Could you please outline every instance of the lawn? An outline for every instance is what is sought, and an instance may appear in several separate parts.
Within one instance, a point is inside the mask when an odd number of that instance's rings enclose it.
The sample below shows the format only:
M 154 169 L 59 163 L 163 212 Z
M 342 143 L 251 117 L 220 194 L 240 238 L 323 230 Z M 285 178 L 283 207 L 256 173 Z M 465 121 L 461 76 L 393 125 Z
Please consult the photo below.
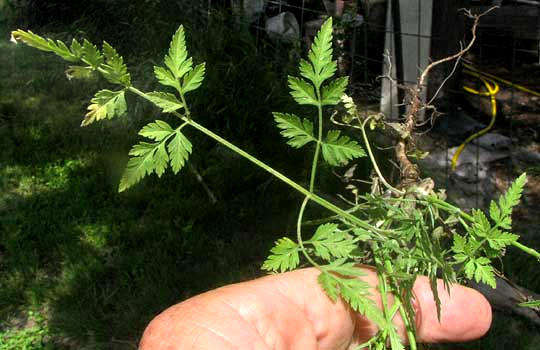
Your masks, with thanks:
M 158 111 L 131 99 L 129 117 L 81 128 L 80 124 L 89 100 L 102 82 L 67 81 L 64 74 L 65 65 L 59 58 L 3 40 L 0 46 L 0 190 L 0 349 L 17 349 L 24 344 L 30 349 L 55 348 L 134 349 L 145 326 L 155 315 L 168 306 L 202 291 L 263 274 L 258 270 L 272 243 L 293 220 L 299 198 L 264 172 L 194 133 L 190 135 L 197 150 L 191 162 L 219 202 L 213 204 L 203 186 L 187 168 L 176 177 L 170 171 L 158 180 L 154 175 L 125 193 L 118 194 L 118 182 L 132 144 L 136 142 L 138 129 L 157 115 Z M 280 146 L 264 143 L 262 147 L 243 135 L 260 133 L 271 122 L 270 105 L 263 105 L 257 110 L 234 100 L 250 101 L 241 94 L 254 94 L 250 87 L 228 89 L 227 95 L 211 100 L 198 95 L 194 113 L 205 112 L 202 118 L 252 152 L 275 159 L 276 164 L 290 170 Z M 140 85 L 148 81 L 142 62 L 148 63 L 152 56 L 127 62 L 134 70 Z M 243 77 L 273 79 L 273 72 L 261 63 Z M 220 77 L 235 76 L 241 71 L 230 63 L 235 57 L 218 63 L 217 69 L 229 69 Z M 216 95 L 228 86 L 222 83 L 203 93 Z M 260 141 L 270 137 L 279 142 L 277 129 L 275 135 L 259 136 Z M 239 43 L 237 50 L 250 50 L 249 43 Z M 5 28 L 1 37 L 8 38 Z M 236 116 L 239 126 L 232 125 Z

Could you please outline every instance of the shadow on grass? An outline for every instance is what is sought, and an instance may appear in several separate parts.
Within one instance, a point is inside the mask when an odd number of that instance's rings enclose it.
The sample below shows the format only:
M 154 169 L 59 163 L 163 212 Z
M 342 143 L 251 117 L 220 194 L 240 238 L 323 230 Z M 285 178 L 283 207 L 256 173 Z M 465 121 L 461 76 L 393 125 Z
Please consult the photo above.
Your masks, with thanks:
M 260 275 L 259 268 L 274 239 L 284 234 L 282 223 L 294 217 L 296 198 L 286 188 L 246 162 L 215 151 L 205 158 L 192 157 L 202 166 L 206 180 L 219 198 L 218 205 L 210 205 L 206 193 L 188 171 L 175 176 L 168 172 L 159 180 L 152 176 L 123 195 L 116 192 L 121 168 L 138 127 L 137 122 L 114 121 L 84 129 L 79 128 L 81 117 L 95 87 L 66 82 L 62 76 L 63 64 L 23 47 L 9 47 L 0 76 L 3 94 L 0 98 L 0 288 L 0 324 L 9 325 L 9 320 L 30 308 L 45 314 L 55 348 L 132 349 L 147 323 L 161 310 L 190 296 L 221 285 Z

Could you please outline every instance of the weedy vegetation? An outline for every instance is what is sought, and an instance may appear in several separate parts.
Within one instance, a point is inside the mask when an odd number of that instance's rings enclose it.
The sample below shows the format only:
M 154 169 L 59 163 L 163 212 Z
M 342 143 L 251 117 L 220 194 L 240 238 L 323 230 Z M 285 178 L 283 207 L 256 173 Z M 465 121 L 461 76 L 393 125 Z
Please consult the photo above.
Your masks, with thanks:
M 160 108 L 163 113 L 174 116 L 174 123 L 158 119 L 144 126 L 138 133 L 142 140 L 131 148 L 128 161 L 118 188 L 120 192 L 125 192 L 146 177 L 154 174 L 160 177 L 170 168 L 175 175 L 183 169 L 197 148 L 188 138 L 187 130 L 194 129 L 248 160 L 297 191 L 303 200 L 298 210 L 296 231 L 276 242 L 262 268 L 272 273 L 288 271 L 305 265 L 304 261 L 320 270 L 318 282 L 332 300 L 343 298 L 352 308 L 371 320 L 379 327 L 378 333 L 360 348 L 382 349 L 387 346 L 394 350 L 405 349 L 392 320 L 398 312 L 405 322 L 410 349 L 417 349 L 412 288 L 417 277 L 423 275 L 429 276 L 439 312 L 440 306 L 437 291 L 437 279 L 441 278 L 447 288 L 453 283 L 473 280 L 495 287 L 497 270 L 493 262 L 503 257 L 507 248 L 516 248 L 538 260 L 540 253 L 518 242 L 519 236 L 512 232 L 512 210 L 519 202 L 526 180 L 526 174 L 520 175 L 498 201 L 492 201 L 487 214 L 478 209 L 466 212 L 446 201 L 444 191 L 435 191 L 431 179 L 409 178 L 393 187 L 382 175 L 370 145 L 368 131 L 385 126 L 383 116 L 362 116 L 353 100 L 345 94 L 348 84 L 347 77 L 335 77 L 337 65 L 333 57 L 332 18 L 323 23 L 306 58 L 299 62 L 299 76 L 289 76 L 288 83 L 292 97 L 299 105 L 312 107 L 313 116 L 299 116 L 285 111 L 273 112 L 273 118 L 287 144 L 296 149 L 304 148 L 311 156 L 308 187 L 303 186 L 202 125 L 190 110 L 190 94 L 202 86 L 206 72 L 206 63 L 194 62 L 186 47 L 184 28 L 180 26 L 174 35 L 162 65 L 153 66 L 155 77 L 162 87 L 159 91 L 143 91 L 135 86 L 123 59 L 113 47 L 106 42 L 100 48 L 86 40 L 67 43 L 42 37 L 29 31 L 18 30 L 11 33 L 13 40 L 58 55 L 70 63 L 66 73 L 71 79 L 85 79 L 99 74 L 112 86 L 96 92 L 80 125 L 84 126 L 127 115 L 126 94 L 134 94 Z M 368 157 L 375 172 L 370 193 L 356 193 L 354 201 L 338 206 L 316 194 L 319 167 L 342 167 L 361 158 Z M 375 292 L 362 278 L 361 263 L 375 266 L 378 276 L 378 291 L 382 296 L 382 310 L 368 296 Z M 329 216 L 307 221 L 304 217 L 311 204 L 324 208 Z M 360 129 L 363 146 L 347 132 Z M 345 130 L 333 127 L 330 120 L 349 128 Z M 522 305 L 531 307 L 538 306 L 538 301 Z

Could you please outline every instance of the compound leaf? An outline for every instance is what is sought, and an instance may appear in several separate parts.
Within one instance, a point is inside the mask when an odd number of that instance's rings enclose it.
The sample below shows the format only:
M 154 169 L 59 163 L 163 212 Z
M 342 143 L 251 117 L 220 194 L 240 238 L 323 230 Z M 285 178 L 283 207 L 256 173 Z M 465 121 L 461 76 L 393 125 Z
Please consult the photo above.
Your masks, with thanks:
M 318 281 L 332 301 L 336 301 L 339 296 L 340 296 L 350 305 L 352 309 L 362 314 L 380 327 L 383 328 L 386 324 L 382 313 L 376 305 L 374 301 L 369 298 L 369 289 L 370 287 L 368 283 L 358 278 L 341 278 L 333 274 L 333 268 L 329 266 L 329 269 L 324 269 L 318 277 Z
M 95 70 L 99 68 L 104 62 L 104 57 L 94 44 L 85 39 L 82 47 L 80 50 L 80 56 L 82 61 L 86 63 Z M 72 45 L 73 48 L 73 42 Z
M 66 61 L 75 62 L 79 61 L 80 57 L 72 52 L 64 43 L 58 40 L 56 42 L 51 39 L 46 39 L 30 31 L 19 30 L 11 32 L 11 40 L 16 43 L 16 42 L 21 41 L 30 46 L 46 52 L 51 52 L 61 57 Z
M 474 276 L 474 275 L 476 268 L 474 260 L 470 260 L 465 264 L 464 269 L 465 275 L 468 279 L 472 279 Z
M 114 84 L 119 84 L 125 86 L 131 86 L 131 78 L 126 66 L 123 61 L 123 59 L 111 45 L 110 46 L 105 40 L 103 43 L 103 53 L 105 57 L 105 63 L 101 65 L 104 71 L 103 75 L 108 81 Z
M 169 157 L 166 150 L 165 146 L 166 146 L 165 142 L 161 142 L 157 148 L 155 152 L 154 159 L 154 170 L 156 174 L 160 177 L 162 176 L 166 169 L 169 161 Z
M 171 135 L 174 131 L 171 126 L 167 123 L 163 121 L 159 120 L 155 120 L 155 122 L 150 123 L 145 126 L 139 131 L 139 135 L 149 138 L 155 141 L 161 141 Z
M 502 218 L 501 215 L 501 211 L 499 207 L 495 201 L 491 200 L 489 210 L 489 214 L 491 219 L 495 222 L 500 222 Z
M 328 223 L 318 227 L 314 235 L 308 242 L 313 245 L 316 254 L 326 261 L 330 261 L 332 257 L 337 258 L 345 258 L 349 256 L 352 251 L 357 247 L 352 240 L 348 238 L 345 232 L 338 229 L 338 224 Z
M 192 145 L 188 139 L 177 129 L 175 132 L 174 138 L 169 142 L 168 147 L 171 163 L 172 168 L 174 173 L 177 174 L 181 170 L 192 151 Z
M 271 255 L 267 258 L 262 267 L 263 270 L 271 271 L 276 272 L 284 272 L 293 269 L 297 267 L 299 263 L 298 244 L 294 242 L 290 239 L 285 237 L 280 239 L 276 241 L 275 245 L 271 250 Z
M 78 57 L 82 57 L 83 47 L 74 37 L 70 46 L 70 50 L 72 53 L 74 55 Z
M 500 250 L 518 240 L 519 236 L 515 234 L 499 231 L 501 230 L 492 230 L 487 238 L 488 243 L 491 248 L 498 250 Z
M 345 263 L 343 262 L 347 259 L 342 258 L 340 259 L 334 260 L 331 264 L 327 265 L 328 269 L 340 275 L 350 277 L 361 277 L 367 275 L 365 271 L 360 268 L 353 262 Z
M 192 70 L 184 77 L 182 87 L 182 91 L 184 94 L 190 91 L 196 90 L 202 83 L 204 79 L 205 71 L 205 63 L 201 63 Z
M 457 233 L 453 235 L 453 244 L 452 249 L 456 254 L 459 253 L 465 253 L 465 249 L 467 241 L 465 240 L 467 239 Z
M 304 59 L 300 59 L 299 66 L 300 74 L 307 79 L 313 82 L 317 82 L 317 77 L 314 71 L 312 64 Z
M 160 92 L 151 92 L 146 94 L 150 101 L 159 107 L 162 108 L 164 113 L 169 113 L 177 110 L 183 108 L 183 104 L 178 99 L 176 96 L 170 93 Z
M 313 81 L 316 86 L 320 87 L 323 81 L 333 76 L 337 68 L 336 62 L 332 61 L 332 55 L 333 51 L 332 46 L 332 19 L 331 17 L 324 22 L 319 31 L 315 37 L 313 44 L 308 55 L 308 57 L 312 65 L 315 76 L 315 81 Z
M 489 233 L 491 229 L 491 226 L 488 219 L 482 211 L 477 209 L 473 209 L 472 214 L 473 214 L 474 222 L 472 229 L 472 232 L 479 237 L 486 237 Z
M 138 182 L 147 175 L 151 174 L 155 171 L 158 176 L 161 176 L 166 168 L 168 160 L 168 156 L 165 150 L 165 143 L 161 142 L 153 143 L 141 142 L 138 144 L 133 146 L 129 153 L 131 157 L 128 162 L 124 173 L 120 181 L 119 192 L 124 191 Z
M 345 90 L 348 84 L 348 77 L 341 77 L 334 80 L 330 82 L 330 83 L 323 87 L 322 92 L 322 105 L 337 105 L 340 101 L 341 97 L 345 94 Z
M 306 81 L 302 79 L 290 76 L 288 78 L 288 83 L 291 90 L 291 94 L 296 101 L 298 103 L 302 105 L 304 104 L 318 106 L 318 102 L 313 86 Z
M 170 70 L 172 72 L 176 79 L 180 79 L 182 76 L 180 68 L 186 60 L 187 56 L 187 51 L 186 46 L 184 28 L 181 24 L 173 36 L 171 41 L 169 51 L 165 58 L 165 64 Z M 190 66 L 184 73 L 190 70 L 191 68 Z
M 165 68 L 157 66 L 154 66 L 154 70 L 155 76 L 159 82 L 160 84 L 173 87 L 178 90 L 180 89 L 180 85 L 178 81 L 174 76 L 172 72 Z
M 496 287 L 496 283 L 495 276 L 493 271 L 493 267 L 489 263 L 489 259 L 481 257 L 475 260 L 475 264 L 474 279 L 479 283 L 484 283 L 494 288 Z
M 356 141 L 352 140 L 347 136 L 340 136 L 340 131 L 336 130 L 330 130 L 327 134 L 327 136 L 322 146 L 322 154 L 327 163 L 333 166 L 337 166 L 346 164 L 349 161 L 355 158 L 364 157 L 365 153 L 361 146 Z
M 523 173 L 512 183 L 506 193 L 499 198 L 499 203 L 500 215 L 499 220 L 495 220 L 496 224 L 505 229 L 510 229 L 511 225 L 511 218 L 512 210 L 519 202 L 525 185 L 527 181 L 526 174 L 527 173 Z
M 330 299 L 335 302 L 339 296 L 339 282 L 336 277 L 325 271 L 322 271 L 320 275 L 319 275 L 317 279 L 319 283 Z
M 114 117 L 123 115 L 127 109 L 124 90 L 114 91 L 104 89 L 97 92 L 88 108 L 88 111 L 80 126 L 86 126 L 92 123 L 106 118 L 110 119 Z
M 277 127 L 281 129 L 281 135 L 289 139 L 287 143 L 295 148 L 299 148 L 312 141 L 317 141 L 313 135 L 313 125 L 310 120 L 305 119 L 301 120 L 297 115 L 275 112 L 273 114 Z

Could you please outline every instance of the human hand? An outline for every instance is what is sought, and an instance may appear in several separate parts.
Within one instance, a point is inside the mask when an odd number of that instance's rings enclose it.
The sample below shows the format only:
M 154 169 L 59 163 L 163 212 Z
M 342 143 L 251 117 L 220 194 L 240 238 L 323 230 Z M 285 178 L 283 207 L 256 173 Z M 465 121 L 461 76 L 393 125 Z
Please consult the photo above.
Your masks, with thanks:
M 317 283 L 318 269 L 309 268 L 276 275 L 272 275 L 246 282 L 230 285 L 198 295 L 169 308 L 156 317 L 145 330 L 140 345 L 140 350 L 251 349 L 343 350 L 355 348 L 369 339 L 377 332 L 377 327 L 363 316 L 353 311 L 342 301 L 332 302 Z M 437 318 L 437 313 L 428 279 L 420 276 L 414 286 L 417 332 L 417 341 L 426 343 L 467 341 L 480 337 L 486 333 L 491 323 L 491 306 L 481 294 L 469 288 L 458 285 L 451 286 L 449 295 L 439 280 L 439 296 L 441 300 L 441 322 Z M 376 273 L 367 267 L 365 280 L 375 287 L 377 283 Z M 398 314 L 394 320 L 402 337 L 406 341 L 405 327 Z M 380 297 L 373 288 L 372 297 L 380 306 Z

